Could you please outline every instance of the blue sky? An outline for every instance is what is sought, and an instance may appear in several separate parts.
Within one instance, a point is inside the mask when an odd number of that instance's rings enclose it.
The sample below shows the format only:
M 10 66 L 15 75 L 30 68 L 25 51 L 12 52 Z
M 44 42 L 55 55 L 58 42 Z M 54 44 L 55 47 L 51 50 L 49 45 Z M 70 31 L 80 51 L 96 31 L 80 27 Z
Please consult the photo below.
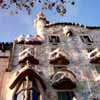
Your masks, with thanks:
M 60 16 L 58 15 L 60 14 L 57 14 L 55 9 L 50 10 L 52 11 L 46 10 L 48 11 L 44 10 L 43 11 L 49 21 L 54 22 L 71 22 L 80 23 L 86 25 L 96 26 L 100 26 L 100 0 L 76 0 L 76 4 L 77 5 L 73 6 L 69 4 L 65 6 L 67 6 L 67 12 L 65 16 L 64 17 Z M 21 34 L 36 34 L 36 33 L 33 23 L 34 23 L 34 19 L 36 19 L 36 16 L 39 11 L 41 11 L 40 5 L 36 4 L 34 8 L 33 9 L 32 15 L 31 16 L 27 15 L 25 11 L 24 12 L 20 12 L 20 14 L 14 16 L 10 16 L 9 11 L 1 10 L 0 11 L 0 41 L 12 41 L 18 36 Z

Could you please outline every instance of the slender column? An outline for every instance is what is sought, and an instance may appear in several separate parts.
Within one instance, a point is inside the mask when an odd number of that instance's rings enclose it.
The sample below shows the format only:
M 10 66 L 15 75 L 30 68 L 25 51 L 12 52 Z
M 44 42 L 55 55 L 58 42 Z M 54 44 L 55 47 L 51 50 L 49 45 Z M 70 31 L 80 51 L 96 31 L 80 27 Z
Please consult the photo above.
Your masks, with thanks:
M 28 97 L 28 89 L 27 91 L 28 87 L 28 82 L 29 80 L 27 75 L 25 85 L 25 89 L 26 89 L 24 93 L 24 100 L 29 100 Z
M 25 83 L 25 89 L 24 96 L 24 100 L 30 100 L 30 96 L 28 95 L 30 95 L 30 91 L 28 91 L 29 79 L 29 77 L 27 75 L 26 77 L 25 80 L 26 78 Z M 26 62 L 26 67 L 30 67 L 28 66 L 30 65 L 28 59 Z

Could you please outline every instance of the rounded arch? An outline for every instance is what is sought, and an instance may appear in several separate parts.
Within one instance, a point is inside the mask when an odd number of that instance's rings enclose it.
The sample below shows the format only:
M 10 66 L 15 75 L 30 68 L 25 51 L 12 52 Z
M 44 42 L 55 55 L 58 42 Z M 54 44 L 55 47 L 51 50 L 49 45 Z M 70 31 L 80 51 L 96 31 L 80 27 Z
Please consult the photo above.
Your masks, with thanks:
M 70 70 L 63 68 L 65 69 L 62 69 L 59 71 L 53 74 L 53 76 L 51 78 L 51 83 L 53 88 L 59 90 L 70 90 L 75 89 L 76 85 L 76 83 L 77 79 L 75 74 Z

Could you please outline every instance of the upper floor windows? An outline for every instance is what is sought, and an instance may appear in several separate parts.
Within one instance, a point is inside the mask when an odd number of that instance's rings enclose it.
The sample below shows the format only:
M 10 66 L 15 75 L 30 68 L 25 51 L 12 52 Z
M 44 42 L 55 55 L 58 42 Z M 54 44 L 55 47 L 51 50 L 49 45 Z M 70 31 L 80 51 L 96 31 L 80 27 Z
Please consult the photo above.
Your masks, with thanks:
M 91 45 L 93 43 L 93 39 L 89 36 L 87 35 L 84 35 L 80 36 L 80 37 L 83 43 L 88 44 L 86 45 Z
M 49 43 L 53 43 L 51 44 L 56 45 L 59 43 L 60 43 L 60 37 L 58 36 L 53 35 L 49 36 L 48 40 L 49 38 Z

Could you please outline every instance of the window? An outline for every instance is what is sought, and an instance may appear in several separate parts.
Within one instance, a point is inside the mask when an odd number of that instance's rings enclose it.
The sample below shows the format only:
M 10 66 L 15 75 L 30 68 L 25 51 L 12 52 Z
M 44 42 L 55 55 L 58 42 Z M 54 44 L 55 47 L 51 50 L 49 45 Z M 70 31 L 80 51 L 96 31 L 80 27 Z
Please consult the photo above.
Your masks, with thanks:
M 59 36 L 57 36 L 51 35 L 53 36 L 49 36 L 49 43 L 53 43 L 51 44 L 56 45 L 61 42 L 60 41 L 60 40 Z
M 15 95 L 14 100 L 40 100 L 40 97 L 39 99 L 40 94 L 38 90 L 37 85 L 36 86 L 35 80 L 28 80 L 28 85 L 26 80 L 25 79 L 22 84 L 18 90 L 17 91 Z
M 74 94 L 73 92 L 58 92 L 58 100 L 73 100 Z
M 92 38 L 91 38 L 87 35 L 84 35 L 80 36 L 80 37 L 83 43 L 88 44 L 86 45 L 91 45 L 93 42 Z
M 39 93 L 34 89 L 30 90 L 24 90 L 20 92 L 20 93 L 15 95 L 15 100 L 39 100 Z M 26 95 L 27 92 L 27 97 Z

